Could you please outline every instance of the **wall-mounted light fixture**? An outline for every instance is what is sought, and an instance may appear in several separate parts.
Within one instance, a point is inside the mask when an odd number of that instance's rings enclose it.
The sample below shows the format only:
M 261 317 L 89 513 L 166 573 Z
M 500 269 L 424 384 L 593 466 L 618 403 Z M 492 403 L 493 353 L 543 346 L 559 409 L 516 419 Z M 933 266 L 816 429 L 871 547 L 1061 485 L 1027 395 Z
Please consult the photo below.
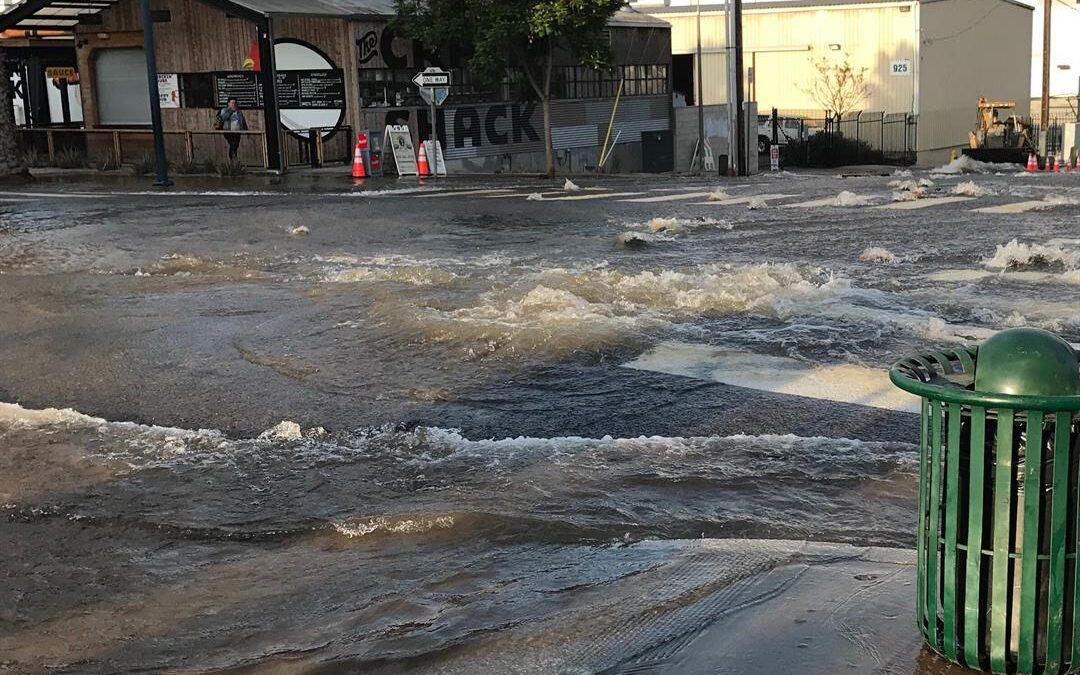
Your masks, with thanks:
M 836 43 L 833 43 L 828 45 L 829 49 L 832 51 L 838 51 L 841 49 L 841 45 Z

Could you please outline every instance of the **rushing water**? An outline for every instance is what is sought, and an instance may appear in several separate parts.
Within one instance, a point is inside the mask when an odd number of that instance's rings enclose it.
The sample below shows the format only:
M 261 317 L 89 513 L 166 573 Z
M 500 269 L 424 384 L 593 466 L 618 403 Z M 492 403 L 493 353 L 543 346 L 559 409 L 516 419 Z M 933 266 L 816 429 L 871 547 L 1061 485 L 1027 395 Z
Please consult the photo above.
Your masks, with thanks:
M 911 547 L 918 459 L 910 430 L 895 434 L 868 411 L 824 403 L 795 419 L 781 408 L 805 406 L 682 377 L 732 366 L 701 354 L 735 354 L 755 381 L 769 381 L 774 363 L 809 369 L 876 380 L 900 353 L 972 341 L 1011 325 L 1041 326 L 1080 342 L 1080 231 L 1072 186 L 1059 187 L 1054 209 L 1004 218 L 970 215 L 972 204 L 930 213 L 870 211 L 892 199 L 888 177 L 850 180 L 832 208 L 702 208 L 679 202 L 629 206 L 593 202 L 522 206 L 520 202 L 428 198 L 409 192 L 347 198 L 262 195 L 220 199 L 192 193 L 167 203 L 151 195 L 55 204 L 7 204 L 0 222 L 6 404 L 0 404 L 0 523 L 6 568 L 23 570 L 0 583 L 0 663 L 67 669 L 200 668 L 335 661 L 373 668 L 404 662 L 455 672 L 456 649 L 505 635 L 504 649 L 469 651 L 469 660 L 496 670 L 604 670 L 707 624 L 718 570 L 749 572 L 793 558 L 785 540 Z M 1048 196 L 1032 179 L 980 176 L 973 187 L 939 176 L 933 189 L 1000 203 Z M 839 192 L 832 180 L 791 176 L 780 189 L 765 179 L 724 189 L 824 198 Z M 685 423 L 685 410 L 723 390 L 723 419 Z M 761 546 L 681 548 L 692 539 L 762 541 Z M 600 630 L 635 641 L 634 649 L 589 640 Z M 650 353 L 655 379 L 622 367 Z

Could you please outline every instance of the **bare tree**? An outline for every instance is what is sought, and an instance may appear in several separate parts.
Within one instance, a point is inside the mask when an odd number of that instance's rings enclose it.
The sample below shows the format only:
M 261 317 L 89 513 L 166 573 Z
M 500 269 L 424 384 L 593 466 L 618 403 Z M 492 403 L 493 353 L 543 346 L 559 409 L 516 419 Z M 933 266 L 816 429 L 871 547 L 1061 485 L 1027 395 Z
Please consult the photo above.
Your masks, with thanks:
M 845 54 L 843 60 L 839 62 L 824 57 L 817 59 L 811 57 L 810 62 L 815 72 L 814 78 L 808 87 L 802 87 L 802 90 L 824 109 L 840 116 L 855 110 L 870 96 L 870 86 L 865 79 L 869 68 L 851 66 L 849 55 Z
M 9 180 L 24 180 L 28 175 L 18 148 L 17 133 L 15 123 L 11 92 L 11 83 L 7 70 L 2 48 L 0 50 L 0 181 Z

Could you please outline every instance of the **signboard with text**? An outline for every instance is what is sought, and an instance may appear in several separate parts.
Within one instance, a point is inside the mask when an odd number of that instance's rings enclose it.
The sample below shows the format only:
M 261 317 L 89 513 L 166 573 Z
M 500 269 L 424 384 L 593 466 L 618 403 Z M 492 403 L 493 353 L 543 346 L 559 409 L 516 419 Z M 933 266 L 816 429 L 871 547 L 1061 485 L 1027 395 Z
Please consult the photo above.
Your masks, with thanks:
M 279 71 L 276 75 L 277 96 L 279 108 L 300 110 L 341 109 L 345 108 L 345 88 L 343 70 L 299 70 Z M 215 73 L 216 105 L 224 107 L 230 98 L 236 98 L 241 108 L 255 109 L 263 107 L 263 96 L 257 73 L 246 71 Z
M 161 109 L 176 109 L 181 107 L 180 87 L 178 74 L 172 73 L 158 73 L 159 104 Z
M 895 60 L 890 63 L 890 76 L 910 76 L 912 73 L 912 63 L 910 59 L 904 59 L 902 60 Z

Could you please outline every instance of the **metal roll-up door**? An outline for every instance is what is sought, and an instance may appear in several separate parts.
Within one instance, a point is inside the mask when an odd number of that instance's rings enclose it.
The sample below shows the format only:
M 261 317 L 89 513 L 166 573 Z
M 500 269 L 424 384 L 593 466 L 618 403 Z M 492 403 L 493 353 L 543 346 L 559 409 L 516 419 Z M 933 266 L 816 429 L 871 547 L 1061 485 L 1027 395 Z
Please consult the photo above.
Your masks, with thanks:
M 150 125 L 150 106 L 145 55 L 141 48 L 120 49 L 108 49 L 97 52 L 95 63 L 95 89 L 98 108 L 99 123 L 105 125 Z

